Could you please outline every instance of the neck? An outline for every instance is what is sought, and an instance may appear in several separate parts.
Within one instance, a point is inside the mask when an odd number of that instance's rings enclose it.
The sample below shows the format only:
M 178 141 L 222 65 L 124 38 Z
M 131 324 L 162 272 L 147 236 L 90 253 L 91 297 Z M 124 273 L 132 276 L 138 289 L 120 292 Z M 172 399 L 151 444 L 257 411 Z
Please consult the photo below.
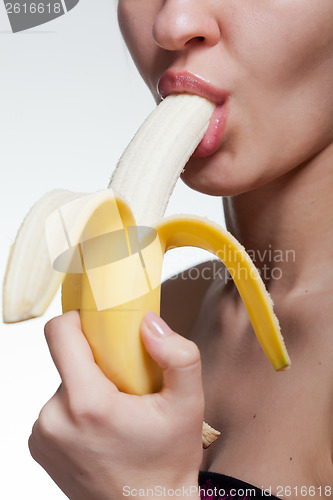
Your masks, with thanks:
M 270 290 L 285 292 L 292 289 L 315 290 L 318 284 L 329 286 L 333 277 L 333 195 L 333 145 L 311 160 L 267 185 L 237 196 L 223 198 L 227 228 L 237 238 L 250 254 Z

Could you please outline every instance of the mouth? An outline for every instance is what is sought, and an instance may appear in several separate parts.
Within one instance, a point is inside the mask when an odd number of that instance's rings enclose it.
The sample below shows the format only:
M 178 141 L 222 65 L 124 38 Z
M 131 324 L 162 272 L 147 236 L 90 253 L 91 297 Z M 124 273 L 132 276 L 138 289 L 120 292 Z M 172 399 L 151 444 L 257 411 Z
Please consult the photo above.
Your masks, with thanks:
M 198 76 L 187 71 L 179 72 L 168 70 L 161 77 L 158 82 L 157 88 L 158 93 L 162 99 L 171 94 L 182 93 L 186 93 L 198 95 L 207 99 L 215 103 L 216 107 L 213 113 L 207 130 L 203 138 L 197 147 L 192 156 L 196 158 L 204 158 L 212 155 L 218 150 L 222 143 L 224 136 L 228 112 L 227 100 L 229 96 L 229 92 L 217 88 L 209 82 Z

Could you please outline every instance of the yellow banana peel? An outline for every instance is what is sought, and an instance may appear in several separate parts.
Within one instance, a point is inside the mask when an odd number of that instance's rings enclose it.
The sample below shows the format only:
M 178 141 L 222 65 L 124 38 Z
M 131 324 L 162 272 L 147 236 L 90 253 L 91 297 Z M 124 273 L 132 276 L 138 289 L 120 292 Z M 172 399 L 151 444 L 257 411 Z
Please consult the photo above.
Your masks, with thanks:
M 68 273 L 62 285 L 62 303 L 64 312 L 74 309 L 80 309 L 82 327 L 94 354 L 96 361 L 108 378 L 112 379 L 121 391 L 140 395 L 158 391 L 162 382 L 161 371 L 145 351 L 140 336 L 140 326 L 146 311 L 153 310 L 156 314 L 160 314 L 161 275 L 164 255 L 170 248 L 189 246 L 205 249 L 221 259 L 229 271 L 245 305 L 254 330 L 265 353 L 276 370 L 285 369 L 290 363 L 271 300 L 256 268 L 245 250 L 231 234 L 214 223 L 195 217 L 172 217 L 161 221 L 152 228 L 141 228 L 135 225 L 134 218 L 128 206 L 124 202 L 111 196 L 95 209 L 81 231 L 76 230 L 82 261 L 82 273 Z M 111 219 L 116 212 L 117 218 Z
M 161 370 L 145 351 L 140 335 L 140 326 L 146 310 L 160 311 L 161 276 L 164 254 L 171 248 L 183 246 L 195 246 L 209 251 L 222 260 L 232 277 L 248 312 L 253 328 L 264 351 L 276 370 L 282 370 L 289 366 L 290 362 L 270 299 L 257 270 L 244 250 L 234 237 L 216 224 L 204 219 L 192 217 L 174 217 L 163 220 L 164 211 L 178 177 L 207 129 L 216 104 L 198 96 L 182 94 L 168 96 L 145 121 L 121 157 L 111 179 L 109 189 L 88 195 L 56 190 L 43 196 L 32 208 L 24 220 L 10 253 L 4 285 L 3 301 L 4 321 L 10 323 L 43 315 L 61 282 L 63 312 L 79 308 L 83 330 L 92 349 L 96 361 L 103 371 L 122 391 L 140 395 L 158 391 L 162 383 Z M 206 447 L 219 433 L 204 423 L 203 428 L 203 442 Z

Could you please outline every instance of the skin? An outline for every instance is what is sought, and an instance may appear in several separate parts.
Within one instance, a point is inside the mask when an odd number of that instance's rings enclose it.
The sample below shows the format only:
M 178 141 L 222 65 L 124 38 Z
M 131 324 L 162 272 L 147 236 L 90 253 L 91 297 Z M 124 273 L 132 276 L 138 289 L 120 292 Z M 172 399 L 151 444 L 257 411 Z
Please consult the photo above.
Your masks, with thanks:
M 58 392 L 44 408 L 30 438 L 30 448 L 33 456 L 49 473 L 70 498 L 119 498 L 122 484 L 130 481 L 138 488 L 162 483 L 173 488 L 181 484 L 194 485 L 199 468 L 227 474 L 278 493 L 278 486 L 333 486 L 333 429 L 332 304 L 333 262 L 332 246 L 333 83 L 333 4 L 331 0 L 276 0 L 268 1 L 214 0 L 119 0 L 119 24 L 138 69 L 158 102 L 157 81 L 166 69 L 191 71 L 229 93 L 229 113 L 223 144 L 211 157 L 189 160 L 182 179 L 194 189 L 223 197 L 227 227 L 254 256 L 272 296 L 293 367 L 286 373 L 275 373 L 261 351 L 241 302 L 231 282 L 224 279 L 206 280 L 215 263 L 199 265 L 201 278 L 195 281 L 181 277 L 164 285 L 162 315 L 173 330 L 185 336 L 149 334 L 147 326 L 142 328 L 145 347 L 164 369 L 166 388 L 162 393 L 140 399 L 119 394 L 98 370 L 80 329 L 77 313 L 73 312 L 52 321 L 46 328 L 46 337 L 63 382 Z M 204 408 L 206 420 L 223 433 L 220 439 L 202 455 L 200 444 L 200 424 Z M 281 251 L 283 262 L 258 258 L 266 250 Z M 162 321 L 148 316 L 147 323 L 156 333 L 156 324 L 166 332 L 171 332 Z M 199 347 L 202 365 L 203 394 L 197 351 L 192 341 Z M 129 432 L 126 414 L 137 414 Z M 68 352 L 74 353 L 78 363 L 69 363 Z M 293 251 L 294 258 L 286 258 L 288 249 Z M 81 387 L 94 386 L 92 394 Z M 138 470 L 137 456 L 145 467 Z M 174 385 L 167 377 L 174 372 Z M 273 278 L 278 266 L 280 279 Z M 293 490 L 289 498 L 299 498 Z M 184 355 L 179 360 L 179 345 Z
M 42 465 L 52 478 L 70 499 L 81 500 L 105 500 L 122 498 L 125 486 L 131 491 L 146 490 L 155 486 L 176 490 L 183 487 L 192 493 L 189 498 L 198 498 L 195 488 L 197 481 L 197 472 L 202 458 L 201 432 L 204 404 L 202 388 L 200 355 L 196 345 L 173 332 L 161 319 L 152 313 L 147 314 L 141 329 L 142 337 L 146 349 L 163 370 L 164 386 L 160 393 L 139 397 L 119 392 L 115 385 L 106 378 L 95 362 L 88 343 L 83 335 L 78 311 L 72 311 L 48 322 L 45 327 L 45 336 L 54 362 L 63 381 L 57 392 L 42 409 L 38 419 L 35 423 L 29 441 L 30 452 L 35 460 Z M 189 425 L 188 414 L 193 416 Z

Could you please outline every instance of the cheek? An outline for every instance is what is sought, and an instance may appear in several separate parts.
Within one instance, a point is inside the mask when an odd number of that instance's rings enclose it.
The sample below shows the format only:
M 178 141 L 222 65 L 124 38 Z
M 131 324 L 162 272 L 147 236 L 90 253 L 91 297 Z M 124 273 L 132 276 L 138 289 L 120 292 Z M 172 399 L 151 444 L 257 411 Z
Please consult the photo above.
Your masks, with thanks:
M 118 22 L 122 35 L 131 54 L 134 60 L 139 62 L 144 59 L 145 40 L 149 31 L 149 17 L 145 9 L 138 9 L 142 3 L 139 1 L 136 3 L 130 0 L 120 0 L 118 4 Z
M 238 18 L 235 13 L 233 17 L 233 31 L 230 35 L 232 39 L 230 47 L 241 68 L 245 69 L 250 75 L 259 81 L 264 81 L 275 86 L 277 82 L 287 86 L 309 74 L 325 59 L 333 58 L 333 0 L 320 0 L 317 7 L 312 0 L 274 0 L 268 6 L 266 1 L 259 3 L 255 9 L 248 7 L 243 15 Z
M 157 45 L 153 43 L 152 34 L 153 25 L 158 9 L 158 2 L 149 2 L 145 0 L 120 0 L 118 4 L 118 20 L 120 29 L 123 37 L 130 52 L 134 62 L 140 74 L 152 92 L 155 92 L 153 75 L 155 62 L 159 49 Z
M 333 139 L 333 1 L 321 0 L 316 10 L 312 1 L 304 0 L 276 0 L 271 7 L 263 7 L 254 11 L 248 9 L 246 23 L 241 25 L 247 27 L 243 34 L 235 29 L 234 33 L 239 35 L 229 44 L 239 68 L 234 82 L 232 110 L 227 128 L 228 140 L 220 161 L 239 166 L 238 173 L 245 172 L 248 180 L 268 181 L 303 163 L 329 145 Z

